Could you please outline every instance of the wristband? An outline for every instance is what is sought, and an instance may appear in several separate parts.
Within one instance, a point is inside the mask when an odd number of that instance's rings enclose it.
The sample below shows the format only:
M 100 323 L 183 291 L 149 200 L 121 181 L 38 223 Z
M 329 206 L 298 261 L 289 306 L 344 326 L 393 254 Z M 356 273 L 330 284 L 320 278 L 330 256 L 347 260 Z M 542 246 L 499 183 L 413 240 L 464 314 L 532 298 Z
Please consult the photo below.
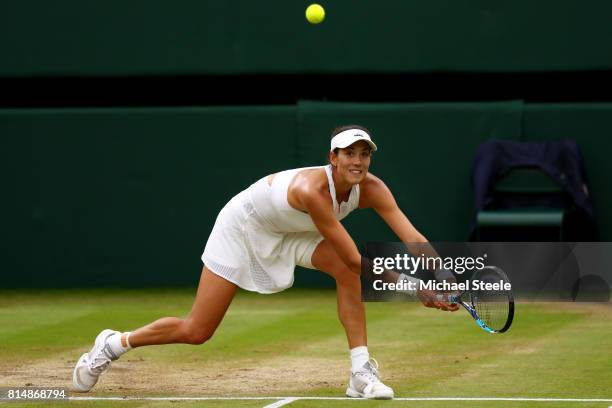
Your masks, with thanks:
M 400 284 L 403 282 L 411 282 L 415 285 L 412 285 L 416 288 L 413 290 L 405 289 L 400 291 L 410 296 L 413 297 L 416 297 L 418 289 L 420 285 L 421 280 L 417 278 L 410 276 L 401 273 L 398 278 L 397 283 Z M 408 286 L 407 284 L 406 287 Z
M 440 282 L 443 281 L 455 281 L 456 283 L 456 279 L 454 275 L 451 270 L 445 269 L 438 269 L 433 272 L 434 275 L 436 280 Z

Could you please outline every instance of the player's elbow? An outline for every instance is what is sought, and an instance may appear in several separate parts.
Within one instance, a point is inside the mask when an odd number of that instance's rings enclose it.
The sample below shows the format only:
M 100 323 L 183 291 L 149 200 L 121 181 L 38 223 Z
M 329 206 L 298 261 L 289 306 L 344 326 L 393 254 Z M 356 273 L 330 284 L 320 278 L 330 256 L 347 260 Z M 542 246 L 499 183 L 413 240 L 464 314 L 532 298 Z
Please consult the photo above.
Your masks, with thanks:
M 352 273 L 359 275 L 361 274 L 361 257 L 359 256 L 355 256 L 357 257 L 352 257 L 346 262 L 345 263 Z
M 427 239 L 427 238 L 417 231 L 413 242 L 425 244 L 429 242 Z

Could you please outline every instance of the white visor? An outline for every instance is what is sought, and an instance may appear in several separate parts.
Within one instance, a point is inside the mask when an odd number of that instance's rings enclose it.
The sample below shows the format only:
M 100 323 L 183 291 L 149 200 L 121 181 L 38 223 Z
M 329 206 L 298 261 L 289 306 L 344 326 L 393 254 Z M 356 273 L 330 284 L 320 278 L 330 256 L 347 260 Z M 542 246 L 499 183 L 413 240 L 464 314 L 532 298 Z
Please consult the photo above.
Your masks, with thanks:
M 371 146 L 372 151 L 376 151 L 377 147 L 375 143 L 371 140 L 370 136 L 364 131 L 360 129 L 349 129 L 339 133 L 332 138 L 331 143 L 330 152 L 333 151 L 337 148 L 345 148 L 361 140 L 365 141 Z

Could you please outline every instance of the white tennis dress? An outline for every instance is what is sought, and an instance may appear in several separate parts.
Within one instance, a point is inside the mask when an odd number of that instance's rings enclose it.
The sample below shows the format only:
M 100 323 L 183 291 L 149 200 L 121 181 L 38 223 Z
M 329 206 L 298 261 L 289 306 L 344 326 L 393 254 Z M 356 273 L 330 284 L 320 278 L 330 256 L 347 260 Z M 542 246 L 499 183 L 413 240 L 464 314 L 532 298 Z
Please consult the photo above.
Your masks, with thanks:
M 311 257 L 316 247 L 323 239 L 309 215 L 290 206 L 287 197 L 288 187 L 298 172 L 305 169 L 324 168 L 326 172 L 335 215 L 338 220 L 345 218 L 351 211 L 358 207 L 359 199 L 359 185 L 353 185 L 347 202 L 337 203 L 336 194 L 331 171 L 331 165 L 287 170 L 276 174 L 270 187 L 266 176 L 231 199 L 220 212 L 208 240 L 201 259 L 209 270 L 246 290 L 264 293 L 275 293 L 291 287 L 294 281 L 294 270 L 296 265 L 312 269 Z

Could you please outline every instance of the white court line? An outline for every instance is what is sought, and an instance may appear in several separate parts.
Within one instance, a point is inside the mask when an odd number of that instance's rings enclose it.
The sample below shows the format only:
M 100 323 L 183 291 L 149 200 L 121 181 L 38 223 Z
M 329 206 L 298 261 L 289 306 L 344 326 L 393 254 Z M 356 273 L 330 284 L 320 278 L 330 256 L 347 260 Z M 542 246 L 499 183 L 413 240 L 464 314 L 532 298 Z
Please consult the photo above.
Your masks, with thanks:
M 298 400 L 335 400 L 358 401 L 366 401 L 365 399 L 342 397 L 275 397 L 270 397 L 69 397 L 68 400 L 81 401 L 125 401 L 136 400 L 159 401 L 201 401 L 224 400 L 279 400 L 268 407 L 279 407 Z M 394 400 L 405 401 L 507 401 L 530 402 L 612 402 L 612 398 L 607 399 L 603 398 L 531 398 L 509 397 L 423 397 L 421 398 L 416 397 L 412 398 L 394 398 Z
M 411 401 L 508 401 L 531 402 L 612 402 L 612 399 L 588 398 L 532 398 L 510 397 L 472 397 L 474 398 L 466 397 L 434 397 L 430 398 L 394 398 L 398 400 Z
M 267 405 L 264 407 L 262 408 L 278 408 L 289 404 L 294 401 L 298 399 L 297 397 L 289 397 L 271 404 Z

